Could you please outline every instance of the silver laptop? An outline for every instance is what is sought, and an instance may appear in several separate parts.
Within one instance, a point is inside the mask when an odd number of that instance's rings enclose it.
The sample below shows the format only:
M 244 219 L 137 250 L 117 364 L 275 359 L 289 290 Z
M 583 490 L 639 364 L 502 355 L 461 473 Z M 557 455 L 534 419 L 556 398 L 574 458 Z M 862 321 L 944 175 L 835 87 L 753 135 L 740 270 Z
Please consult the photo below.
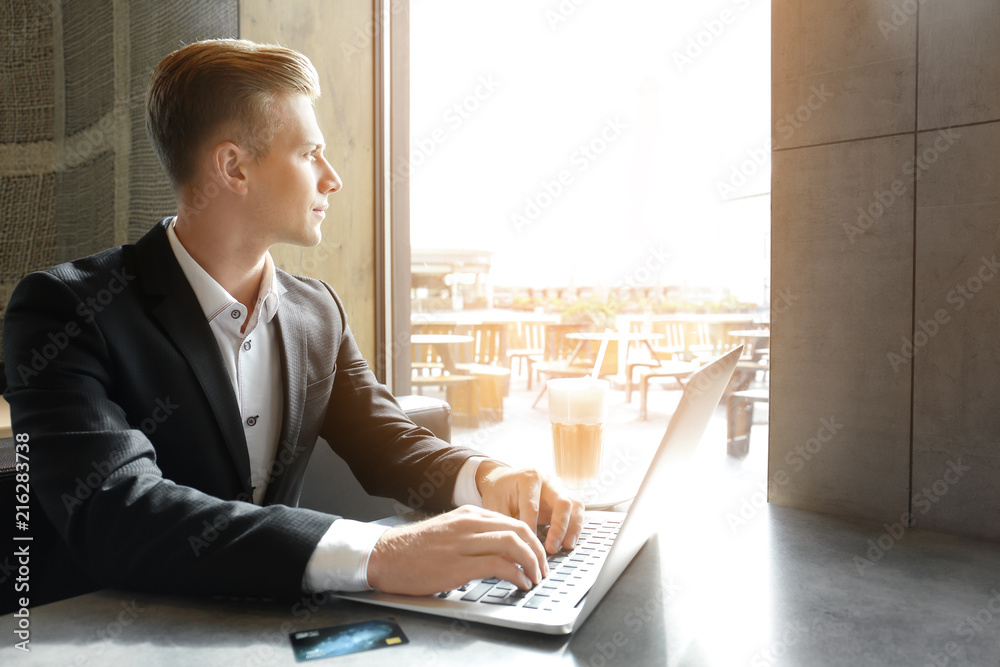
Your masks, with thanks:
M 554 635 L 571 633 L 584 622 L 647 540 L 662 523 L 661 507 L 669 501 L 666 496 L 683 465 L 694 452 L 731 378 L 742 352 L 742 345 L 699 370 L 689 378 L 680 402 L 669 424 L 628 513 L 598 511 L 586 512 L 583 531 L 573 551 L 565 550 L 549 557 L 550 575 L 530 591 L 522 591 L 509 582 L 492 579 L 476 579 L 457 589 L 430 596 L 409 596 L 377 592 L 336 594 L 341 598 L 413 611 Z

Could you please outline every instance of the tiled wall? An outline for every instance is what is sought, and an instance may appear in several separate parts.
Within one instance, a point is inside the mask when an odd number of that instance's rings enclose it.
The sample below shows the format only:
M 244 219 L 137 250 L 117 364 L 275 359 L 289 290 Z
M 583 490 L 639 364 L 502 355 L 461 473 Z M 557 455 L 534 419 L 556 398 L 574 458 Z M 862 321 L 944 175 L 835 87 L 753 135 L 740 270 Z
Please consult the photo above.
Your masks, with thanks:
M 1000 266 L 995 263 L 1000 251 L 1000 4 L 993 0 L 924 1 L 908 0 L 774 0 L 773 5 L 772 360 L 769 480 L 771 502 L 885 521 L 897 521 L 908 512 L 919 527 L 1000 540 Z

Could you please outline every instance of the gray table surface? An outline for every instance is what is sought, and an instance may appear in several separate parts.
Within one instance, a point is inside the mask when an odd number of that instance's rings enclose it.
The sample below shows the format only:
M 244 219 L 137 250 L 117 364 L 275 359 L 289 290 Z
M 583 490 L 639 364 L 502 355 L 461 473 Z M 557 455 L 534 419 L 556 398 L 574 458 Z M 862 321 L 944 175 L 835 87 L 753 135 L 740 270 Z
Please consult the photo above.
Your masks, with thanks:
M 287 637 L 291 631 L 394 616 L 409 639 L 409 644 L 323 660 L 316 665 L 512 665 L 747 665 L 753 667 L 776 665 L 1000 665 L 1000 545 L 912 530 L 902 530 L 776 506 L 762 506 L 740 513 L 681 509 L 664 519 L 664 528 L 642 550 L 585 624 L 571 636 L 553 637 L 380 608 L 352 602 L 305 598 L 295 603 L 187 598 L 107 590 L 31 609 L 31 653 L 14 649 L 14 617 L 0 617 L 0 664 L 7 665 L 287 665 L 296 664 Z

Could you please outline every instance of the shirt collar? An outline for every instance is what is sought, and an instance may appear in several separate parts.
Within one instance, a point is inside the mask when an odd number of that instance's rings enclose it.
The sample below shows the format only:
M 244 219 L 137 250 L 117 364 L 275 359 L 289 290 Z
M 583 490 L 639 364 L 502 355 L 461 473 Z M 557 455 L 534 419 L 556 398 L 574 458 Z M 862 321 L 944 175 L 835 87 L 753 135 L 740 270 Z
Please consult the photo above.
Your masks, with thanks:
M 207 320 L 211 321 L 221 312 L 238 301 L 209 274 L 189 253 L 177 237 L 174 227 L 177 218 L 173 218 L 167 228 L 167 234 L 170 245 L 181 268 L 197 297 Z M 276 280 L 276 272 L 271 255 L 268 251 L 265 255 L 265 266 L 255 306 L 255 320 L 270 323 L 277 310 L 281 294 L 285 291 Z M 248 326 L 247 331 L 251 330 L 254 326 Z

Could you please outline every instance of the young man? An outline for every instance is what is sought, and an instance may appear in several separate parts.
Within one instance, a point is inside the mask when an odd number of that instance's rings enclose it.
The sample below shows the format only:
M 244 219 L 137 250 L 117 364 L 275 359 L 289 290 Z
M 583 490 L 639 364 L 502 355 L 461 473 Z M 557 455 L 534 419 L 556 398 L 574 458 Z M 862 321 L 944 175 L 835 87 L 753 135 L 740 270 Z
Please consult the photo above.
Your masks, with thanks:
M 275 270 L 268 248 L 279 242 L 312 247 L 320 242 L 329 197 L 342 188 L 340 178 L 324 157 L 324 140 L 311 105 L 319 95 L 318 75 L 306 57 L 289 49 L 235 40 L 212 40 L 189 45 L 165 57 L 153 74 L 147 100 L 147 130 L 178 197 L 178 215 L 158 223 L 140 241 L 30 275 L 17 288 L 6 311 L 4 346 L 14 429 L 30 438 L 31 488 L 59 538 L 54 560 L 65 581 L 173 592 L 294 597 L 305 591 L 378 589 L 419 595 L 450 589 L 476 577 L 497 576 L 527 589 L 544 575 L 545 554 L 573 544 L 581 528 L 582 508 L 533 470 L 514 470 L 468 449 L 451 446 L 410 423 L 360 355 L 338 298 L 328 284 Z M 465 505 L 417 524 L 390 529 L 296 508 L 307 461 L 318 435 L 326 439 L 370 493 L 405 499 L 414 487 L 436 486 L 425 507 L 441 511 Z M 538 522 L 552 524 L 546 545 L 541 545 L 533 532 Z

